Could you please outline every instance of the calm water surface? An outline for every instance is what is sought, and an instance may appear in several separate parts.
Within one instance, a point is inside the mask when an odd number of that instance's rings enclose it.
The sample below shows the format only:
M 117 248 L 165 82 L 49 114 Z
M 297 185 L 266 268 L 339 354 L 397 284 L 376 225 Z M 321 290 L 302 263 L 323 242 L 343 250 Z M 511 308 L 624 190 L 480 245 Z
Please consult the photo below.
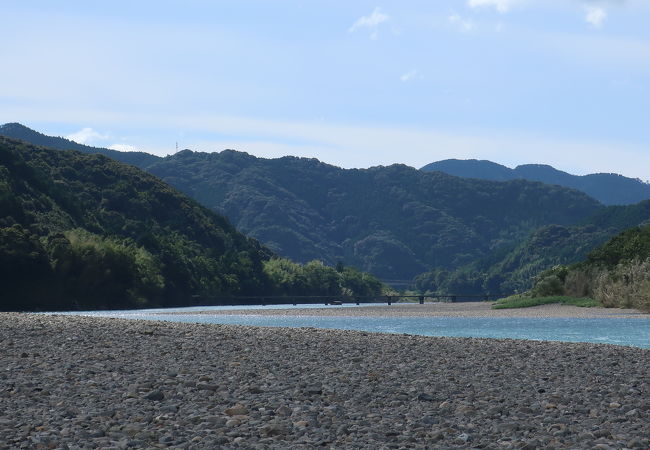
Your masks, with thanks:
M 580 318 L 507 318 L 411 317 L 366 317 L 276 316 L 258 314 L 244 315 L 213 315 L 197 314 L 198 311 L 245 309 L 266 309 L 323 308 L 323 305 L 300 305 L 296 307 L 284 305 L 256 306 L 199 307 L 122 311 L 99 311 L 62 313 L 64 314 L 180 322 L 242 325 L 280 327 L 309 327 L 434 336 L 502 338 L 578 342 L 605 343 L 646 348 L 650 348 L 650 319 L 605 318 L 588 319 Z M 354 305 L 330 306 L 339 309 L 358 306 Z

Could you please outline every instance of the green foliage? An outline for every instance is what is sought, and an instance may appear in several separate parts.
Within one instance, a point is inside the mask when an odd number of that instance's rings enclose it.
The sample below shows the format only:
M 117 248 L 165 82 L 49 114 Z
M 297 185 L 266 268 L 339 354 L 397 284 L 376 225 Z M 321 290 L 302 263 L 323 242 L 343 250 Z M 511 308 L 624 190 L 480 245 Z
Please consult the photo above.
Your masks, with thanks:
M 383 278 L 408 280 L 429 268 L 451 269 L 490 255 L 496 250 L 513 245 L 539 226 L 552 223 L 567 225 L 583 219 L 600 208 L 597 202 L 576 191 L 518 180 L 503 183 L 457 178 L 437 172 L 427 173 L 401 165 L 360 170 L 345 170 L 310 159 L 288 157 L 268 160 L 233 151 L 209 154 L 183 151 L 146 167 L 150 171 L 212 209 L 226 214 L 238 228 L 260 240 L 284 257 L 303 263 L 316 259 L 332 265 L 342 261 Z
M 337 270 L 314 261 L 302 266 L 271 258 L 274 254 L 258 242 L 237 232 L 227 219 L 200 206 L 151 175 L 101 156 L 42 149 L 0 137 L 0 274 L 3 288 L 0 309 L 20 309 L 122 308 L 183 305 L 209 302 L 220 296 L 267 295 L 273 291 L 295 295 L 330 295 L 345 292 L 376 295 L 383 286 L 373 277 L 343 266 Z
M 90 308 L 182 305 L 222 295 L 252 294 L 265 293 L 269 288 L 269 282 L 263 270 L 263 262 L 273 254 L 258 243 L 237 232 L 225 218 L 207 210 L 150 175 L 102 156 L 42 149 L 0 137 L 0 238 L 3 243 L 0 251 L 6 296 L 2 296 L 1 309 Z
M 34 308 L 40 295 L 45 297 L 51 280 L 53 276 L 46 252 L 36 235 L 19 225 L 19 223 L 7 228 L 0 228 L 0 284 L 2 291 L 1 300 L 2 306 L 6 309 Z
M 633 259 L 644 260 L 650 257 L 650 225 L 643 227 L 635 227 L 625 231 L 613 238 L 601 247 L 596 249 L 589 254 L 584 264 L 587 266 L 603 266 L 611 268 L 621 263 L 632 261 Z
M 568 270 L 566 266 L 555 266 L 555 267 L 545 270 L 535 278 L 535 283 L 531 291 L 531 296 L 536 298 L 556 296 L 561 296 L 564 292 L 564 283 L 568 274 Z
M 164 282 L 159 261 L 150 253 L 129 239 L 123 240 L 95 235 L 84 230 L 77 229 L 68 231 L 62 235 L 51 235 L 48 240 L 48 248 L 51 252 L 52 257 L 51 261 L 53 270 L 56 275 L 60 296 L 75 305 L 93 308 L 121 307 L 154 305 L 161 304 Z
M 524 295 L 518 294 L 497 301 L 492 307 L 492 309 L 501 309 L 524 308 L 538 306 L 548 304 L 559 304 L 583 307 L 590 307 L 601 306 L 598 302 L 589 298 L 579 298 L 563 296 L 553 296 L 531 297 Z
M 518 304 L 522 302 L 526 305 L 545 300 L 550 295 L 586 296 L 592 298 L 601 305 L 607 307 L 616 307 L 635 308 L 645 311 L 650 311 L 650 226 L 632 228 L 621 233 L 590 253 L 584 261 L 569 267 L 557 266 L 540 273 L 535 279 L 535 284 L 529 292 L 500 301 L 498 304 Z
M 434 271 L 420 275 L 416 280 L 417 285 L 421 291 L 434 290 L 441 292 L 450 292 L 450 285 L 462 293 L 476 290 L 480 293 L 504 294 L 514 292 L 521 292 L 531 289 L 540 272 L 558 265 L 564 265 L 576 263 L 586 260 L 590 252 L 604 244 L 610 239 L 625 230 L 650 221 L 650 201 L 645 201 L 635 205 L 606 207 L 576 226 L 549 225 L 536 230 L 520 243 L 511 247 L 503 246 L 488 256 L 450 271 Z M 589 260 L 600 265 L 615 264 L 620 260 L 638 254 L 642 256 L 648 254 L 647 236 L 639 236 L 629 241 L 614 241 L 601 251 L 589 256 Z M 570 274 L 570 279 L 565 281 L 565 285 L 574 296 L 592 295 L 583 280 L 587 274 L 579 275 L 574 269 Z M 590 267 L 584 266 L 587 273 Z
M 238 228 L 263 242 L 279 254 L 304 263 L 316 259 L 332 265 L 340 260 L 386 279 L 409 279 L 428 270 L 446 270 L 451 279 L 440 283 L 440 275 L 424 275 L 418 280 L 422 290 L 434 291 L 454 286 L 466 294 L 470 290 L 495 293 L 510 292 L 530 287 L 532 277 L 541 270 L 556 264 L 577 261 L 592 247 L 576 245 L 576 255 L 551 254 L 547 260 L 545 254 L 521 249 L 521 253 L 500 261 L 494 256 L 509 253 L 536 228 L 549 224 L 570 225 L 601 209 L 595 201 L 576 191 L 522 180 L 512 180 L 504 183 L 454 177 L 438 172 L 427 173 L 400 165 L 359 170 L 345 170 L 310 159 L 289 157 L 268 160 L 233 151 L 209 154 L 183 151 L 166 158 L 154 157 L 128 161 L 158 176 L 216 212 L 226 214 Z M 73 148 L 71 142 L 41 135 L 17 124 L 6 124 L 0 132 L 58 148 Z M 104 197 L 108 209 L 129 204 L 131 192 L 120 188 Z M 133 226 L 111 211 L 107 211 L 101 219 L 118 227 Z M 123 161 L 134 154 L 106 151 L 83 146 L 79 151 L 100 152 Z M 95 173 L 95 182 L 105 182 L 103 173 Z M 436 285 L 429 284 L 428 278 L 435 278 Z
M 319 261 L 311 261 L 304 265 L 297 264 L 282 258 L 274 258 L 264 262 L 264 270 L 275 289 L 275 295 L 339 295 L 362 296 L 382 295 L 383 284 L 373 276 L 367 273 L 363 273 L 354 268 L 338 266 L 339 270 L 325 265 Z

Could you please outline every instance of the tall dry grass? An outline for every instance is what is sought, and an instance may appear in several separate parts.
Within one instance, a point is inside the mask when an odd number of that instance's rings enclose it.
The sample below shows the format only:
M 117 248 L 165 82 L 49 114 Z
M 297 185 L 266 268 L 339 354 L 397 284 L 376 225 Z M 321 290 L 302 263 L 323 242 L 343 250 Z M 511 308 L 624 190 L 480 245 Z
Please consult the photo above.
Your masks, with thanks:
M 650 258 L 644 261 L 634 260 L 617 266 L 611 270 L 602 271 L 593 277 L 592 293 L 593 298 L 597 300 L 607 307 L 615 307 L 634 308 L 645 311 L 650 311 Z

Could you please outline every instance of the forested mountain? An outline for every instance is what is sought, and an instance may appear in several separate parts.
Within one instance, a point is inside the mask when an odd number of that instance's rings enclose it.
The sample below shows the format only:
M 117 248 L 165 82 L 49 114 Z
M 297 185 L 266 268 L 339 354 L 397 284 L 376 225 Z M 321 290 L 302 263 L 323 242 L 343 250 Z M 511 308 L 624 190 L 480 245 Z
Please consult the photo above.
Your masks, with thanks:
M 574 226 L 549 225 L 536 230 L 526 239 L 509 249 L 505 248 L 457 269 L 453 271 L 438 269 L 423 274 L 417 277 L 416 286 L 419 290 L 432 292 L 495 293 L 508 293 L 530 289 L 535 277 L 543 271 L 557 265 L 573 264 L 583 260 L 595 249 L 626 229 L 650 224 L 650 200 L 633 205 L 621 206 L 610 206 L 599 211 L 589 218 Z
M 467 160 L 449 159 L 428 164 L 420 169 L 424 171 L 440 171 L 451 175 L 497 181 L 506 181 L 516 179 L 523 179 L 568 187 L 584 192 L 606 205 L 625 205 L 637 203 L 650 198 L 650 184 L 638 180 L 611 173 L 600 173 L 581 176 L 572 175 L 544 164 L 534 164 L 520 165 L 513 169 L 487 160 Z
M 74 150 L 90 154 L 102 154 L 113 159 L 142 168 L 144 168 L 162 158 L 143 152 L 123 152 L 115 150 L 88 146 L 60 137 L 47 136 L 18 123 L 8 123 L 0 126 L 0 135 L 22 140 L 31 144 L 60 150 Z
M 0 309 L 108 308 L 183 305 L 225 295 L 313 294 L 377 294 L 383 288 L 376 279 L 343 266 L 337 270 L 314 262 L 302 267 L 287 261 L 274 259 L 271 251 L 237 231 L 226 218 L 210 211 L 153 176 L 133 167 L 102 156 L 40 148 L 16 140 L 0 137 L 0 285 L 2 289 Z
M 263 160 L 241 152 L 201 153 L 185 150 L 165 158 L 143 158 L 134 163 L 179 189 L 212 210 L 225 215 L 242 231 L 258 239 L 282 256 L 301 262 L 318 259 L 330 264 L 341 262 L 361 268 L 385 279 L 408 280 L 421 273 L 435 268 L 446 273 L 480 260 L 497 260 L 521 243 L 533 230 L 546 225 L 570 226 L 604 208 L 588 196 L 574 190 L 523 180 L 500 182 L 460 178 L 437 172 L 423 172 L 403 165 L 345 170 L 310 159 L 290 157 Z M 85 147 L 86 152 L 101 150 Z M 124 153 L 115 156 L 125 161 Z
M 228 216 L 238 228 L 268 245 L 280 254 L 302 262 L 316 257 L 332 264 L 340 260 L 387 279 L 408 279 L 432 267 L 453 268 L 467 263 L 523 238 L 533 229 L 546 224 L 573 224 L 601 208 L 596 201 L 577 191 L 520 180 L 503 183 L 454 177 L 438 172 L 427 173 L 403 165 L 345 170 L 310 159 L 290 157 L 265 159 L 234 151 L 207 153 L 183 151 L 149 166 L 147 170 L 180 189 L 210 208 Z
M 193 295 L 251 294 L 268 290 L 268 281 L 263 271 L 263 262 L 273 254 L 253 240 L 236 231 L 225 218 L 209 211 L 156 178 L 137 169 L 102 156 L 42 149 L 18 141 L 0 137 L 0 273 L 3 289 L 3 308 L 19 305 L 28 309 L 31 303 L 47 299 L 52 307 L 78 304 L 86 307 L 184 304 L 190 302 Z

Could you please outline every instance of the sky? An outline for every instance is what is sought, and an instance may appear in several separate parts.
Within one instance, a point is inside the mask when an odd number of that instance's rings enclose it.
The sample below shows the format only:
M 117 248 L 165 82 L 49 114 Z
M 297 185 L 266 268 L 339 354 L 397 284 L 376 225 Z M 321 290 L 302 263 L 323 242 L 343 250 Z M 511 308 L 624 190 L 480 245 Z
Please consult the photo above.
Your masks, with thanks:
M 261 157 L 304 156 L 347 168 L 401 163 L 416 167 L 445 158 L 486 159 L 512 167 L 528 163 L 545 163 L 574 174 L 613 172 L 646 180 L 650 179 L 650 0 L 441 0 L 437 1 L 157 0 L 94 2 L 87 1 L 3 0 L 0 33 L 0 123 L 19 122 L 46 134 L 67 137 L 83 144 L 167 155 L 184 148 L 208 152 L 235 149 Z

